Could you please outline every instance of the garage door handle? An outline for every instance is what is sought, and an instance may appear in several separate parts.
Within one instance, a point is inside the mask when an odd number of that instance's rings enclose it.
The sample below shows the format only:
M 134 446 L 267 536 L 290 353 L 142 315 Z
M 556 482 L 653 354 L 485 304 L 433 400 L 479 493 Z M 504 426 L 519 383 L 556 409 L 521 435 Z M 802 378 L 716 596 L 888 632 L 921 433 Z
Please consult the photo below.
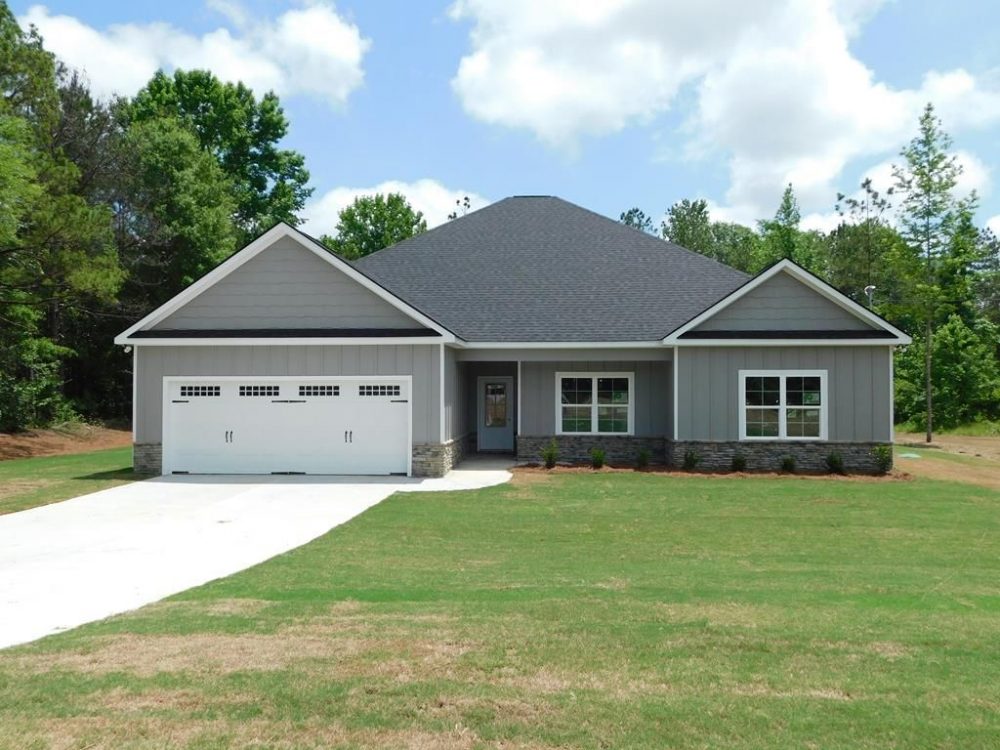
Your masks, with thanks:
M 350 431 L 349 434 L 349 442 L 352 443 L 353 443 L 353 431 Z
M 408 399 L 393 399 L 389 402 L 394 403 L 408 403 Z
M 348 431 L 345 430 L 344 436 L 344 440 L 346 444 L 348 441 Z

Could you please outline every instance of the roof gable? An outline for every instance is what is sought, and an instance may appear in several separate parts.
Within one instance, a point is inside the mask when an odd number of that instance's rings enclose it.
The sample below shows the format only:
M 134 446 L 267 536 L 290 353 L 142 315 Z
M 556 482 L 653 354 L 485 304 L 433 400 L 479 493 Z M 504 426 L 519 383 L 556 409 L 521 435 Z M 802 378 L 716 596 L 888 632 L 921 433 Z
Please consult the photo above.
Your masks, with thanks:
M 348 331 L 367 330 L 400 333 L 417 330 L 455 340 L 450 332 L 370 279 L 357 269 L 310 238 L 285 224 L 279 224 L 236 253 L 210 272 L 118 336 L 115 343 L 137 343 L 143 338 L 168 336 L 170 331 L 182 331 L 188 334 L 245 330 L 296 332 Z
M 777 263 L 672 332 L 664 339 L 665 343 L 711 342 L 726 339 L 764 340 L 773 339 L 782 341 L 815 339 L 864 340 L 876 339 L 889 343 L 910 343 L 909 337 L 870 310 L 858 304 L 836 289 L 786 258 Z

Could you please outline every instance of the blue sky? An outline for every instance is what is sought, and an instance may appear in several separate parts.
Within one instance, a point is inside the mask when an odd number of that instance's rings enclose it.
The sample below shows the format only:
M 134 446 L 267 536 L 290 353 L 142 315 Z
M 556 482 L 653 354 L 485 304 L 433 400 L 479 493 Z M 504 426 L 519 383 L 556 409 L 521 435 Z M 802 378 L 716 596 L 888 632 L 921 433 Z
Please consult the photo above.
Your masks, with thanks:
M 276 89 L 292 124 L 286 145 L 305 154 L 316 193 L 306 213 L 312 233 L 332 230 L 337 210 L 358 193 L 388 188 L 401 190 L 436 223 L 464 193 L 479 204 L 514 194 L 556 194 L 612 217 L 635 204 L 656 218 L 679 198 L 706 197 L 716 217 L 746 222 L 772 214 L 785 183 L 795 184 L 808 226 L 829 227 L 836 191 L 851 191 L 866 174 L 885 186 L 900 147 L 914 134 L 919 109 L 934 100 L 967 170 L 960 188 L 981 193 L 980 221 L 1000 228 L 1000 192 L 996 188 L 1000 128 L 1000 3 L 971 1 L 883 0 L 704 0 L 700 3 L 653 0 L 519 0 L 279 2 L 260 0 L 12 2 L 21 23 L 36 22 L 52 52 L 86 71 L 96 92 L 132 94 L 156 67 L 209 67 L 223 78 L 242 78 L 257 90 Z

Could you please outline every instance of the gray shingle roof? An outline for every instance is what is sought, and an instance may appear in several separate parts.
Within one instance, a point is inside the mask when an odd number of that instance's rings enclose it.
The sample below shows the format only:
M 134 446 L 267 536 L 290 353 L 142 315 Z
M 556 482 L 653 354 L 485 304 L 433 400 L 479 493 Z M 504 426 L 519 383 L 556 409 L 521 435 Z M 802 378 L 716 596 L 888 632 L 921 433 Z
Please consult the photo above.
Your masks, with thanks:
M 749 276 L 727 266 L 560 199 L 546 195 L 508 198 L 359 260 L 355 266 L 389 290 L 467 341 L 568 341 L 653 341 L 661 338 L 746 282 Z

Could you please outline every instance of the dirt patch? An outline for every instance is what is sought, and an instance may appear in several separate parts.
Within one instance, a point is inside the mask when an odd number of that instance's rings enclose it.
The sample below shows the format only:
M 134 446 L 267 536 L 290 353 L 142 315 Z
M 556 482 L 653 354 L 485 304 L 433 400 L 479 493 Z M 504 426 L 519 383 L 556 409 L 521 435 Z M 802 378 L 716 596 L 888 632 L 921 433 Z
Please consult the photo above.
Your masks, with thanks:
M 303 661 L 322 659 L 344 659 L 365 650 L 366 646 L 360 639 L 328 636 L 280 633 L 273 635 L 249 635 L 196 634 L 181 636 L 141 636 L 131 635 L 104 637 L 93 640 L 86 651 L 66 651 L 47 654 L 29 654 L 21 658 L 15 657 L 11 660 L 29 671 L 68 670 L 86 673 L 128 672 L 141 676 L 152 676 L 162 672 L 229 673 L 243 671 L 266 671 L 279 670 Z
M 930 479 L 970 484 L 995 490 L 1000 490 L 1000 462 L 995 463 L 983 458 L 982 464 L 962 463 L 934 456 L 932 451 L 926 451 L 919 459 L 897 458 L 896 465 L 900 473 Z
M 57 428 L 41 430 L 33 430 L 17 433 L 0 433 L 0 460 L 71 454 L 128 446 L 132 443 L 131 430 L 81 424 L 68 424 Z
M 909 433 L 896 433 L 896 445 L 923 448 L 938 448 L 953 453 L 985 458 L 994 461 L 1000 462 L 1000 436 L 977 436 L 935 435 L 932 443 L 928 445 L 925 441 L 925 436 L 921 434 Z
M 260 719 L 239 721 L 181 718 L 141 717 L 126 714 L 94 717 L 64 717 L 21 729 L 12 727 L 0 728 L 0 743 L 12 732 L 9 737 L 18 739 L 17 747 L 40 745 L 55 748 L 85 747 L 89 750 L 112 750 L 125 746 L 137 746 L 136 739 L 153 740 L 156 747 L 185 747 L 192 744 L 216 747 L 266 747 L 275 750 L 299 750 L 349 746 L 418 750 L 468 750 L 476 746 L 484 746 L 472 730 L 460 725 L 437 733 L 420 729 L 390 730 L 369 729 L 351 730 L 331 721 L 271 721 Z M 494 744 L 490 747 L 516 747 L 508 744 Z
M 730 692 L 741 696 L 756 697 L 808 699 L 840 701 L 851 701 L 856 697 L 839 689 L 833 688 L 823 688 L 792 690 L 779 690 L 760 683 L 752 683 L 754 684 L 734 686 Z

